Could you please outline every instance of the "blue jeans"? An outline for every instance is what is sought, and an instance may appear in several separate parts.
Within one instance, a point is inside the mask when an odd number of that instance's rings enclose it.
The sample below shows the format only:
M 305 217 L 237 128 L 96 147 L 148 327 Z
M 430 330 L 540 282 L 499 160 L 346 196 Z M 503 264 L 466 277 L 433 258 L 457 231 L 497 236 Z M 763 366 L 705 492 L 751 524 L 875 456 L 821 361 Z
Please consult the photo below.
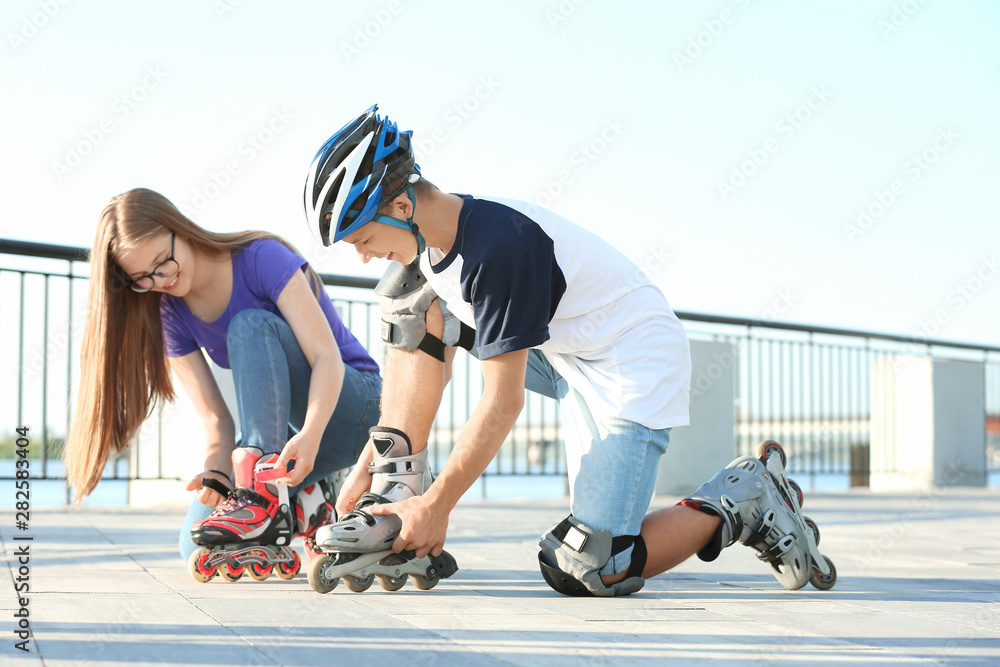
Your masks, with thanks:
M 227 342 L 236 393 L 241 431 L 237 438 L 237 446 L 254 446 L 267 454 L 280 452 L 287 440 L 301 429 L 305 417 L 312 370 L 289 325 L 277 315 L 258 309 L 247 309 L 237 314 L 230 323 Z M 359 371 L 345 365 L 345 375 L 339 399 L 323 435 L 313 469 L 300 485 L 288 489 L 290 498 L 298 490 L 355 463 L 368 439 L 368 430 L 378 422 L 381 379 L 376 371 Z M 179 536 L 180 554 L 186 560 L 198 546 L 191 539 L 191 526 L 215 510 L 195 499 L 189 510 Z
M 659 458 L 664 454 L 669 443 L 669 429 L 650 429 L 640 424 L 592 409 L 581 394 L 569 386 L 565 379 L 556 372 L 541 352 L 530 349 L 525 385 L 528 390 L 559 400 L 562 410 L 572 516 L 592 528 L 610 531 L 613 536 L 638 535 L 655 487 Z M 601 576 L 626 572 L 631 561 L 632 546 L 612 558 L 600 572 Z

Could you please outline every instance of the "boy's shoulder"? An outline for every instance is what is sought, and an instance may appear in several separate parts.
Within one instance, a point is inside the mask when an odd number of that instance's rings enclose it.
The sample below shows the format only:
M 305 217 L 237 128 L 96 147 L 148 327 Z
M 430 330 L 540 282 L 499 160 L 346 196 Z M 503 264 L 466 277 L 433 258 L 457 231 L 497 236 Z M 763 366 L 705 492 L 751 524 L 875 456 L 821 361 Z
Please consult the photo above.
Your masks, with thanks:
M 531 214 L 531 205 L 513 200 L 493 198 L 473 197 L 467 204 L 469 211 L 464 223 L 464 233 L 466 237 L 465 250 L 493 255 L 535 245 L 539 235 L 544 236 L 544 232 L 535 218 Z

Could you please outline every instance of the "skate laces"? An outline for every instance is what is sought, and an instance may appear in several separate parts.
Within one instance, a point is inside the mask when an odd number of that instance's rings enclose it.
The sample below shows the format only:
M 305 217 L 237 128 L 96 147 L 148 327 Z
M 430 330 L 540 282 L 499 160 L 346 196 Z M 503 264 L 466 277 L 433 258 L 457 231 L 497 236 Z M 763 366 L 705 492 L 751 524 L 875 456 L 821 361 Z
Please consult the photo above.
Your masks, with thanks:
M 236 494 L 237 490 L 233 489 L 229 493 L 224 501 L 214 509 L 209 518 L 227 514 L 232 511 L 234 503 L 238 500 Z
M 388 504 L 393 501 L 381 495 L 369 492 L 364 492 L 356 504 L 354 509 L 344 514 L 338 521 L 343 521 L 358 518 L 363 520 L 369 525 L 374 525 L 374 516 L 363 510 L 376 504 Z
M 257 493 L 251 489 L 241 487 L 233 490 L 224 502 L 214 510 L 211 516 L 214 517 L 226 515 L 252 504 L 259 506 L 266 509 L 267 505 L 262 497 Z

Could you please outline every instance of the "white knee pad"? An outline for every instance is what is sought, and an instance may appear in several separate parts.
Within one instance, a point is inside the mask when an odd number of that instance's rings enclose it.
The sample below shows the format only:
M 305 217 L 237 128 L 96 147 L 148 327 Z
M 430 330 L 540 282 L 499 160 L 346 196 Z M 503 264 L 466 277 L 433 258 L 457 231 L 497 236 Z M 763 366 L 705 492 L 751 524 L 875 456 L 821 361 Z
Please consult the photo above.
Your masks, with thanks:
M 570 515 L 544 534 L 540 542 L 539 565 L 545 581 L 556 591 L 571 596 L 595 596 L 604 597 L 629 595 L 640 590 L 645 581 L 641 574 L 646 558 L 645 544 L 641 536 L 623 536 L 615 537 L 608 531 L 592 529 Z M 625 579 L 608 586 L 602 582 L 600 571 L 613 556 L 626 550 L 629 546 L 633 547 L 632 561 Z
M 374 291 L 380 298 L 380 309 L 382 313 L 381 337 L 388 346 L 409 351 L 419 349 L 443 362 L 445 346 L 460 346 L 470 350 L 475 334 L 471 328 L 461 322 L 439 301 L 445 321 L 443 340 L 427 332 L 426 323 L 427 310 L 438 297 L 430 287 L 420 269 L 419 259 L 406 266 L 393 261 Z

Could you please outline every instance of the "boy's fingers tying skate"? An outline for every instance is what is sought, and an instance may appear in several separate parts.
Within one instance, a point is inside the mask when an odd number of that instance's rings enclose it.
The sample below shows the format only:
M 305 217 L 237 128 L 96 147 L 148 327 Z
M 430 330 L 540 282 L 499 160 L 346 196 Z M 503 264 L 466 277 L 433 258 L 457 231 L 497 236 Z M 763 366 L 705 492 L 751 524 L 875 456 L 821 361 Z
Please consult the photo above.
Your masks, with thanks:
M 447 519 L 444 523 L 444 530 L 440 530 L 441 525 L 436 516 L 430 509 L 421 506 L 422 497 L 418 496 L 398 503 L 376 504 L 367 509 L 372 515 L 385 515 L 392 514 L 398 516 L 402 522 L 400 532 L 393 544 L 392 549 L 397 553 L 407 550 L 413 550 L 417 557 L 423 557 L 429 553 L 436 556 L 443 550 L 446 535 Z
M 371 476 L 367 474 L 367 466 L 361 466 L 359 465 L 347 478 L 339 493 L 335 507 L 338 516 L 342 516 L 348 512 L 354 509 L 362 494 L 371 488 Z

